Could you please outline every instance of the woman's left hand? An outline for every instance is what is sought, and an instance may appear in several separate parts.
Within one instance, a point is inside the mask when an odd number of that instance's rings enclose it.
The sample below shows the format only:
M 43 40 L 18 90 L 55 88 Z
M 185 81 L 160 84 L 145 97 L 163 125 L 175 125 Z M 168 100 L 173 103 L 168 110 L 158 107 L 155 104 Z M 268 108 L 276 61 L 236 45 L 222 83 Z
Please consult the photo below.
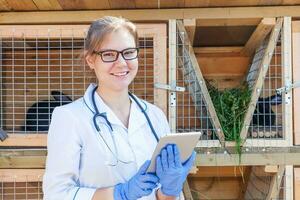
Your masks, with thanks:
M 188 174 L 192 166 L 195 159 L 196 154 L 194 151 L 192 154 L 189 158 L 185 163 L 181 163 L 180 157 L 180 153 L 178 148 L 177 145 L 171 144 L 169 144 L 161 150 L 161 154 L 157 156 L 156 161 L 156 174 L 159 179 L 159 181 L 161 185 L 161 190 L 164 195 L 171 196 L 179 196 L 181 191 L 182 191 L 184 181 L 185 181 Z

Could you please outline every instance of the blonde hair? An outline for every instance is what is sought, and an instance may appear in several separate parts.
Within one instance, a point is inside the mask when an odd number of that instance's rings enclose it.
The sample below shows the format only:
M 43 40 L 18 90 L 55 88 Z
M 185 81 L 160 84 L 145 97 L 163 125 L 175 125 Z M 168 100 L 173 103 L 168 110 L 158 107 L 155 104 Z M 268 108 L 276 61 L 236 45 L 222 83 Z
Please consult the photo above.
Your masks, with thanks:
M 99 19 L 93 22 L 90 26 L 86 37 L 85 44 L 85 56 L 88 55 L 92 55 L 94 50 L 97 50 L 101 45 L 105 37 L 109 34 L 117 30 L 124 29 L 128 31 L 133 37 L 135 41 L 136 47 L 138 47 L 138 36 L 137 32 L 136 27 L 133 23 L 126 19 L 120 17 L 106 16 L 104 17 Z

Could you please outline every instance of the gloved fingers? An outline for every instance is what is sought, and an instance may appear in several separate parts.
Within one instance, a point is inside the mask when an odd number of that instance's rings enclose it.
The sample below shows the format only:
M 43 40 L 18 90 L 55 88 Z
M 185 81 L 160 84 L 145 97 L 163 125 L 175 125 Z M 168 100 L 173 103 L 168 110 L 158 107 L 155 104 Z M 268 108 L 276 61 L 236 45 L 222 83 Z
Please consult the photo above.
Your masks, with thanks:
M 146 190 L 152 190 L 157 187 L 157 184 L 155 183 L 147 182 L 143 182 L 145 183 L 141 183 L 139 186 L 141 189 Z
M 169 167 L 168 162 L 167 151 L 164 147 L 161 152 L 161 162 L 163 171 L 166 171 Z
M 174 145 L 167 145 L 167 154 L 168 164 L 170 168 L 174 168 L 175 167 L 175 163 L 174 156 L 173 146 L 176 146 Z
M 143 196 L 147 196 L 151 194 L 153 190 L 154 189 L 144 189 L 143 192 Z
M 147 170 L 150 165 L 151 161 L 150 160 L 146 160 L 142 166 L 140 168 L 137 174 L 141 174 L 139 175 L 144 174 L 145 174 Z
M 140 182 L 147 182 L 158 183 L 159 179 L 156 175 L 151 174 L 148 174 L 141 176 L 140 180 L 142 181 Z
M 156 174 L 158 174 L 158 175 L 162 173 L 163 171 L 161 160 L 161 156 L 159 154 L 156 159 Z
M 186 169 L 190 169 L 192 166 L 195 160 L 196 156 L 196 152 L 194 150 L 192 154 L 184 164 L 184 166 Z
M 177 145 L 174 145 L 174 159 L 175 167 L 181 167 L 182 166 L 181 161 L 179 149 L 178 149 Z

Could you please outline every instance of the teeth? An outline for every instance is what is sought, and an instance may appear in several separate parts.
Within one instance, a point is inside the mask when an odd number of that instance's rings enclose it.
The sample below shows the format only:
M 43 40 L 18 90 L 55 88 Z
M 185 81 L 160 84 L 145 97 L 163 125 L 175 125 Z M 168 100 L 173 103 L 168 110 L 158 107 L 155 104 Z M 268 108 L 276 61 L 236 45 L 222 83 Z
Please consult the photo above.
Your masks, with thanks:
M 123 76 L 127 74 L 127 72 L 121 72 L 119 73 L 113 73 L 113 75 L 119 76 Z

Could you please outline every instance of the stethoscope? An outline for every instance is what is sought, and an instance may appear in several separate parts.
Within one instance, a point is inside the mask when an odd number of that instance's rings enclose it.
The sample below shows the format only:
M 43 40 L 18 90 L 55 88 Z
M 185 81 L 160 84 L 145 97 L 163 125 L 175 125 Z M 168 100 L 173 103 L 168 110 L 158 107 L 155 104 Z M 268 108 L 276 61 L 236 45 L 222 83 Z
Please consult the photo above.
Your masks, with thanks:
M 106 113 L 100 113 L 96 104 L 95 99 L 95 94 L 98 87 L 97 85 L 92 91 L 92 97 L 91 95 L 92 104 L 94 111 L 91 109 L 89 107 L 85 102 L 86 105 L 91 111 L 94 114 L 93 119 L 93 123 L 95 128 L 99 134 L 105 144 L 109 150 L 116 159 L 116 163 L 114 164 L 110 164 L 108 165 L 115 166 L 120 162 L 126 164 L 132 163 L 134 161 L 124 161 L 119 158 L 115 140 L 112 126 L 106 115 Z M 97 123 L 97 118 L 99 118 L 99 117 L 103 118 L 105 121 L 111 132 L 110 134 L 112 138 L 113 144 L 116 151 L 116 153 L 114 153 L 114 152 L 107 143 L 103 136 L 102 136 L 100 127 L 99 126 Z M 158 143 L 159 139 L 157 134 L 147 113 L 146 114 L 147 107 L 145 103 L 143 102 L 145 105 L 145 110 L 142 106 L 138 100 L 132 93 L 128 92 L 128 93 L 132 100 L 133 99 L 136 104 L 137 104 L 141 111 L 144 115 L 151 130 L 151 131 L 155 138 Z

